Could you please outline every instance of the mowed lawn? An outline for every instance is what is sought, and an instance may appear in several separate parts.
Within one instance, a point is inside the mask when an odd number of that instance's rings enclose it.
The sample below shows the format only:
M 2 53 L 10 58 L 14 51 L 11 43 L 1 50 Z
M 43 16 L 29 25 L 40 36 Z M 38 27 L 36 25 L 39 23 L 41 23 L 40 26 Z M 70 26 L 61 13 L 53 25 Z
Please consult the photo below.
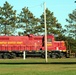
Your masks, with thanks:
M 64 59 L 66 58 L 58 59 L 48 59 L 48 63 L 45 63 L 45 59 L 37 58 L 27 58 L 26 60 L 18 59 L 4 59 L 6 60 L 0 59 L 0 75 L 76 75 L 76 63 L 75 65 L 76 61 L 76 58 L 70 58 Z M 58 62 L 62 62 L 60 63 L 58 65 Z M 71 62 L 70 64 L 68 63 Z

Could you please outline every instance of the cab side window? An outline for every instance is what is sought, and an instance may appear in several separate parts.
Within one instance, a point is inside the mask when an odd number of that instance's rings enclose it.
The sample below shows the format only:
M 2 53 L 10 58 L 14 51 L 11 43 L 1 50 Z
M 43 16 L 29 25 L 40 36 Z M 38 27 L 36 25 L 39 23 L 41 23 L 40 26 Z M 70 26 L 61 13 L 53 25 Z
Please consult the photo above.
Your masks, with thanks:
M 49 39 L 48 37 L 47 42 L 52 42 L 52 39 Z

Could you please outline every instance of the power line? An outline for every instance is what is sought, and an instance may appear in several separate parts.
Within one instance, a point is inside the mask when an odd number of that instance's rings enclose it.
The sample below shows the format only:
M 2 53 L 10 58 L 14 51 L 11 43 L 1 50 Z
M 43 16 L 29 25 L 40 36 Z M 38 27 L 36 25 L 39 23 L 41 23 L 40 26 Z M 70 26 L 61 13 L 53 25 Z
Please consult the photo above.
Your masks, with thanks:
M 29 7 L 27 8 L 31 8 L 40 7 L 38 6 L 42 7 L 43 6 L 42 2 L 41 4 Z

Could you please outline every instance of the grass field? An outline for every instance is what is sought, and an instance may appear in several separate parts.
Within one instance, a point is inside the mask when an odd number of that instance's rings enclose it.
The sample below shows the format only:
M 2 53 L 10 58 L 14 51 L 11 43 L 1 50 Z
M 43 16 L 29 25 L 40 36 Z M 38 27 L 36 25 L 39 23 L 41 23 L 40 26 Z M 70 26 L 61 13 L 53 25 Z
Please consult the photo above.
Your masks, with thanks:
M 66 58 L 60 59 L 48 59 L 48 63 L 45 63 L 45 59 L 37 58 L 27 58 L 26 60 L 18 59 L 3 59 L 5 60 L 1 59 L 0 60 L 0 75 L 76 75 L 76 58 L 70 58 L 64 59 Z

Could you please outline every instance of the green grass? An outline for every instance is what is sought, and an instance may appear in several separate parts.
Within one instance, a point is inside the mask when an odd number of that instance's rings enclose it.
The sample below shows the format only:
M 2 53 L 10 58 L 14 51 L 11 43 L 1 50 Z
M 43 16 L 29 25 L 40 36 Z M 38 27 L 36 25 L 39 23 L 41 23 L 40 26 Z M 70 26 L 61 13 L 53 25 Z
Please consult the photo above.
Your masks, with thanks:
M 11 64 L 9 63 L 15 64 L 13 63 L 17 64 L 15 63 L 22 63 L 20 64 L 25 63 L 23 64 L 27 63 L 31 64 L 30 63 L 46 63 L 46 62 L 45 61 L 45 59 L 39 58 L 26 58 L 25 60 L 21 59 L 0 59 L 0 63 L 4 63 L 2 64 L 6 63 Z M 71 63 L 76 63 L 76 58 L 66 58 L 54 59 L 48 58 L 48 62 L 47 63 Z
M 76 75 L 76 64 L 41 64 L 45 62 L 45 59 L 37 58 L 27 58 L 26 60 L 18 59 L 3 59 L 5 60 L 1 59 L 0 60 L 0 75 Z M 68 58 L 66 59 L 62 58 L 64 59 L 48 59 L 48 62 L 72 62 L 70 63 L 75 62 L 76 62 L 76 58 Z M 40 64 L 32 64 L 30 63 L 35 63 L 33 62 L 38 63 L 42 63 Z M 19 63 L 21 64 L 16 64 Z M 28 63 L 29 63 L 29 64 L 25 64 Z M 7 63 L 9 64 L 6 64 Z

